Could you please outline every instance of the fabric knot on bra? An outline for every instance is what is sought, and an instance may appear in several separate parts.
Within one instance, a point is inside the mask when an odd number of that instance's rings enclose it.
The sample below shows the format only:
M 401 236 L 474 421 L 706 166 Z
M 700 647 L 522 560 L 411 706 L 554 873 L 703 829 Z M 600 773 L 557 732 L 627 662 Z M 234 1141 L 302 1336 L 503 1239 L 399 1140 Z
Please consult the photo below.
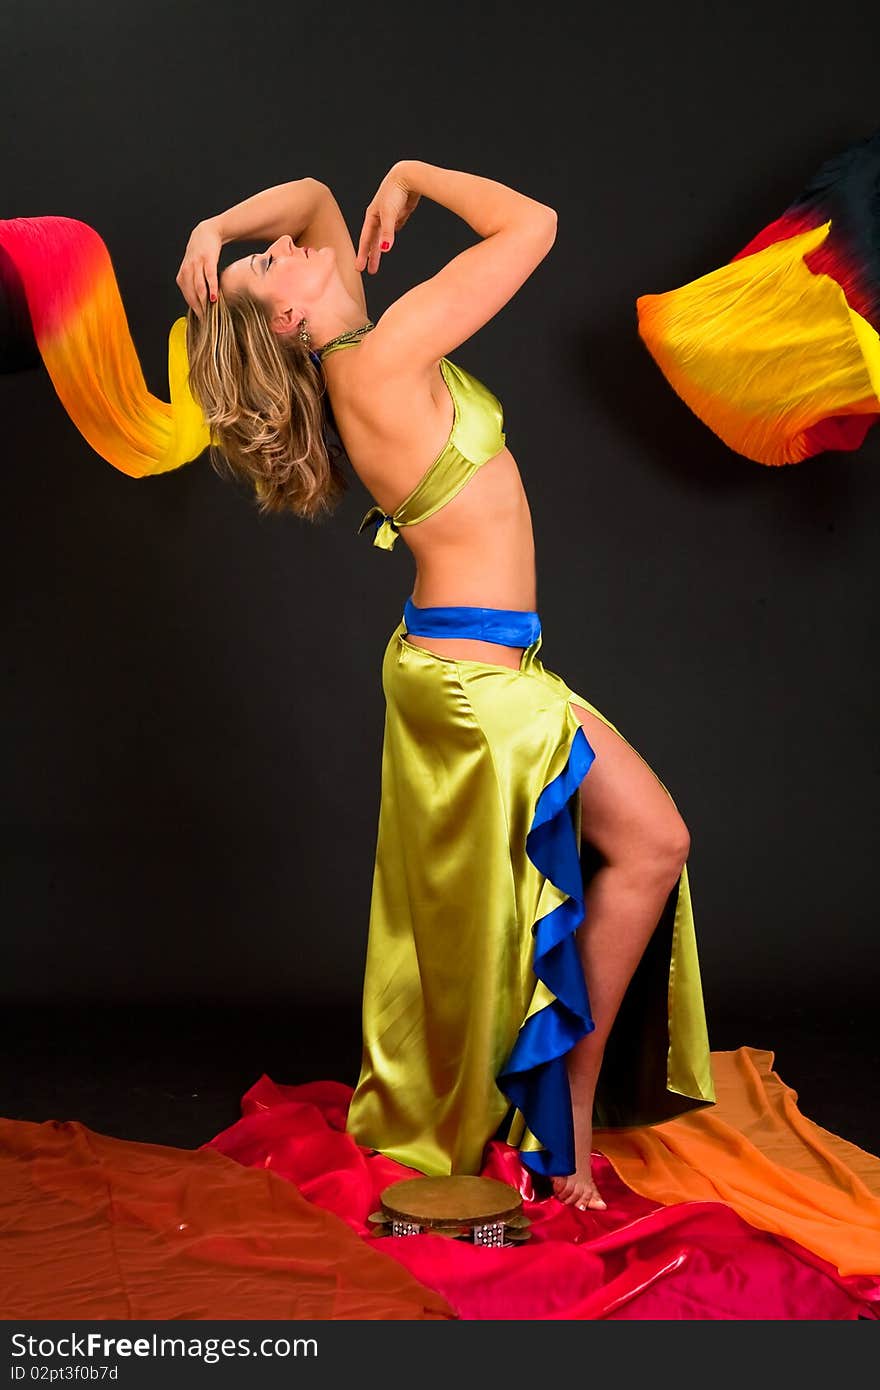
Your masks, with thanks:
M 376 523 L 372 545 L 388 550 L 392 549 L 399 533 L 399 528 L 395 523 L 392 515 L 384 513 L 381 507 L 373 506 L 366 514 L 358 529 L 358 535 L 372 522 Z

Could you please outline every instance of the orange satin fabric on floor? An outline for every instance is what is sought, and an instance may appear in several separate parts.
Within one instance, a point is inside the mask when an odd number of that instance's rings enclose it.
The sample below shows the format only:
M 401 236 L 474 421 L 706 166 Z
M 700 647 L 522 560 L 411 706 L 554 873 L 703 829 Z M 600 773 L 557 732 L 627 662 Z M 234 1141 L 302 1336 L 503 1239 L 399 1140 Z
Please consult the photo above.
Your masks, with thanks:
M 772 1070 L 774 1054 L 743 1046 L 731 1052 L 711 1052 L 717 1102 L 711 1110 L 695 1112 L 649 1128 L 594 1132 L 594 1148 L 606 1156 L 625 1183 L 639 1194 L 663 1204 L 691 1201 L 724 1201 L 753 1226 L 790 1238 L 833 1264 L 842 1275 L 880 1273 L 880 1160 L 815 1124 L 798 1110 L 796 1093 Z
M 400 1264 L 365 1244 L 341 1219 L 306 1200 L 291 1183 L 264 1169 L 246 1168 L 210 1149 L 189 1150 L 126 1141 L 97 1133 L 77 1122 L 0 1120 L 0 1317 L 7 1319 L 298 1319 L 417 1320 L 455 1316 L 443 1297 L 421 1286 Z

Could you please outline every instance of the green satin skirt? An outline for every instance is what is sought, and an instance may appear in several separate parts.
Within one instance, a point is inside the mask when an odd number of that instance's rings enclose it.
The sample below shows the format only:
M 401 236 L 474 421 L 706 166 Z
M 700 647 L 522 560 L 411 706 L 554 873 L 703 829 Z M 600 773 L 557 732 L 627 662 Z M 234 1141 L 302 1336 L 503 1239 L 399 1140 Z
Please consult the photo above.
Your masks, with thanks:
M 541 635 L 523 652 L 519 669 L 439 655 L 409 643 L 403 619 L 387 643 L 381 672 L 386 703 L 380 808 L 364 980 L 362 1065 L 346 1125 L 355 1140 L 427 1175 L 478 1174 L 487 1142 L 496 1138 L 517 1146 L 524 1164 L 538 1173 L 572 1172 L 574 1164 L 565 1054 L 592 1026 L 574 933 L 583 915 L 583 891 L 601 861 L 581 835 L 580 779 L 593 755 L 571 704 L 585 708 L 619 734 L 609 720 L 540 661 Z M 688 878 L 684 867 L 633 977 L 609 1036 L 596 1093 L 593 1125 L 600 1128 L 658 1123 L 715 1100 Z

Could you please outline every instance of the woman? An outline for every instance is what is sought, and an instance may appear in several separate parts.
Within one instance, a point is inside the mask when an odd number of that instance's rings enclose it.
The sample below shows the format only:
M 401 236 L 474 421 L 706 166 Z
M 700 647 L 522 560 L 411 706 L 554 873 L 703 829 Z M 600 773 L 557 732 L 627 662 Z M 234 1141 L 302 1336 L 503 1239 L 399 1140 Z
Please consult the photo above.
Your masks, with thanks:
M 552 208 L 489 178 L 403 159 L 387 173 L 367 210 L 356 252 L 330 189 L 309 179 L 283 188 L 265 192 L 195 229 L 177 280 L 191 308 L 187 339 L 191 389 L 235 474 L 252 480 L 262 506 L 313 517 L 330 506 L 346 484 L 322 439 L 321 395 L 328 393 L 335 425 L 354 470 L 376 501 L 360 528 L 375 520 L 374 545 L 390 550 L 401 533 L 416 562 L 415 584 L 383 658 L 386 711 L 381 803 L 364 992 L 364 1054 L 347 1128 L 357 1140 L 427 1173 L 478 1172 L 484 1144 L 494 1136 L 517 1144 L 531 1173 L 551 1178 L 555 1195 L 582 1208 L 605 1206 L 591 1175 L 592 1123 L 651 1123 L 714 1100 L 687 880 L 688 829 L 664 785 L 609 721 L 540 662 L 534 543 L 529 508 L 514 456 L 506 445 L 500 404 L 488 389 L 447 357 L 504 307 L 554 246 L 557 218 Z M 393 303 L 374 326 L 368 315 L 361 274 L 374 273 L 423 195 L 462 217 L 480 239 Z M 216 272 L 218 251 L 225 241 L 274 234 L 271 245 Z M 615 1020 L 613 1062 L 606 1053 Z

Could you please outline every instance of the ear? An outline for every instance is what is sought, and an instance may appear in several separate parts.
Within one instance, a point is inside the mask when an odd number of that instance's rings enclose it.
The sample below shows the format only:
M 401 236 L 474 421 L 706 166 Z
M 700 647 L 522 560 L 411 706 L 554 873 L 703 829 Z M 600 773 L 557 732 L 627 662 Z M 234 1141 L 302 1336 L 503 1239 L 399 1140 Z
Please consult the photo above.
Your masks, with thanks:
M 293 307 L 275 315 L 271 321 L 271 327 L 276 333 L 283 334 L 290 333 L 303 319 L 304 315 Z

